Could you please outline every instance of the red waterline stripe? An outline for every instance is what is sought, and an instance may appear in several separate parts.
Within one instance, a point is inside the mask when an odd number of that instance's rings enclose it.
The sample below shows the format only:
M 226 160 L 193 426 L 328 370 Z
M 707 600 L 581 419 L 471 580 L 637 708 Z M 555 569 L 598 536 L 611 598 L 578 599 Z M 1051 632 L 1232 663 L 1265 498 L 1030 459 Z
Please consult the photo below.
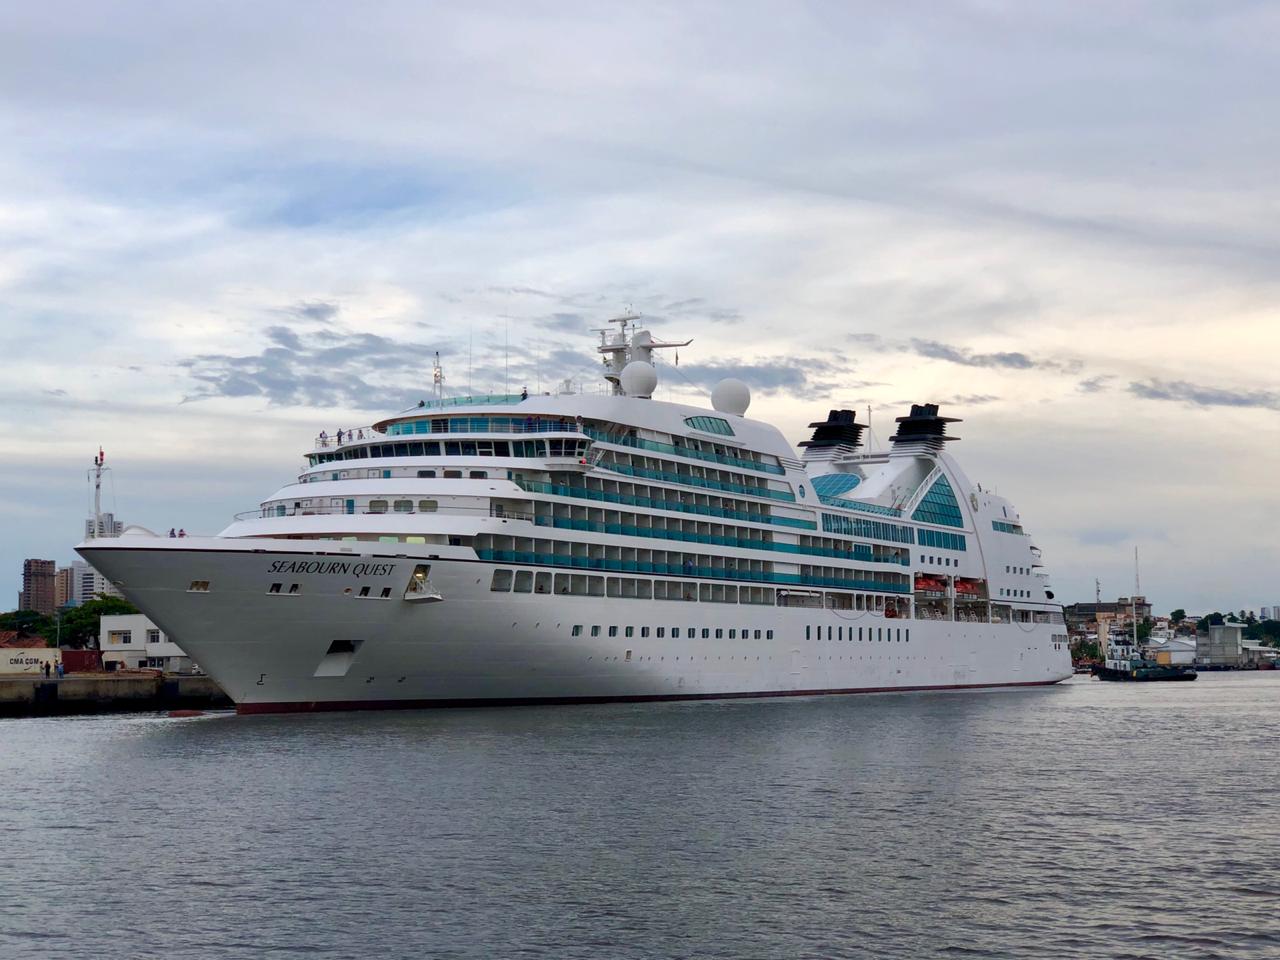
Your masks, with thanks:
M 563 705 L 733 699 L 838 695 L 984 689 L 1054 685 L 1062 680 L 1048 680 L 987 684 L 966 684 L 895 687 L 851 688 L 693 694 L 670 694 L 611 696 L 500 698 L 413 699 L 332 701 L 266 702 L 241 703 L 236 705 L 236 713 L 244 715 L 307 712 L 328 712 L 367 710 L 459 708 L 544 705 Z

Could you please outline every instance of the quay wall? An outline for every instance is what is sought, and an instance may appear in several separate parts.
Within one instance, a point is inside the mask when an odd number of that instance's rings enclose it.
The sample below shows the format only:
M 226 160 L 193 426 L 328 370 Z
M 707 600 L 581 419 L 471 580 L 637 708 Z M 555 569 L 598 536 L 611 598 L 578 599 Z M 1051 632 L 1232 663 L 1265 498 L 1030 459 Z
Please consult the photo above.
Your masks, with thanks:
M 83 674 L 48 680 L 23 676 L 0 677 L 0 716 L 38 716 L 231 707 L 233 703 L 211 678 L 204 676 L 125 675 L 109 674 Z

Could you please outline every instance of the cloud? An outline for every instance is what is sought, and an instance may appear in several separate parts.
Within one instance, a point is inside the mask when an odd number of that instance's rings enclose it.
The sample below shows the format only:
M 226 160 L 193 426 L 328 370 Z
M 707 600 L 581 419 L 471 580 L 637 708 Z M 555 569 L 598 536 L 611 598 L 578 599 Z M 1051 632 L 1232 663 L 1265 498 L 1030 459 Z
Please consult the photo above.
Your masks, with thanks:
M 1077 531 L 1075 535 L 1076 540 L 1081 544 L 1087 546 L 1095 546 L 1114 547 L 1129 541 L 1135 536 L 1132 531 L 1122 528 L 1090 528 Z
M 835 361 L 814 357 L 780 356 L 750 360 L 730 358 L 714 363 L 687 363 L 673 368 L 675 378 L 687 380 L 707 392 L 722 380 L 730 377 L 742 380 L 758 395 L 788 394 L 798 398 L 811 399 L 814 395 L 825 396 L 843 386 L 837 379 L 845 370 L 844 358 L 837 354 Z
M 1239 390 L 1201 385 L 1185 381 L 1168 381 L 1150 379 L 1144 382 L 1131 382 L 1128 389 L 1130 393 L 1142 399 L 1179 402 L 1193 407 L 1223 407 L 1280 410 L 1280 393 L 1264 390 Z
M 1033 360 L 1025 354 L 1020 352 L 975 353 L 966 349 L 931 340 L 913 338 L 910 342 L 912 350 L 921 357 L 940 360 L 965 366 L 1022 370 L 1029 370 L 1043 365 Z
M 1036 357 L 1022 351 L 978 352 L 970 348 L 928 338 L 914 337 L 904 340 L 887 340 L 875 333 L 860 332 L 849 335 L 849 339 L 867 349 L 881 353 L 907 353 L 927 359 L 940 361 L 966 367 L 1018 371 L 1040 370 L 1067 373 L 1078 373 L 1083 365 L 1078 359 Z
M 536 318 L 531 322 L 542 328 L 565 333 L 586 334 L 588 320 L 584 315 L 579 313 L 558 312 L 542 317 Z
M 1116 379 L 1114 375 L 1107 375 L 1095 376 L 1079 382 L 1077 388 L 1080 392 L 1088 394 L 1096 393 L 1104 391 L 1110 382 Z
M 336 407 L 382 411 L 403 408 L 427 392 L 435 348 L 424 344 L 399 341 L 374 334 L 353 334 L 324 331 L 309 334 L 276 324 L 264 332 L 269 343 L 256 354 L 199 354 L 177 362 L 199 386 L 184 398 L 184 403 L 219 397 L 259 397 L 276 406 Z
M 971 395 L 956 395 L 936 402 L 946 405 L 963 406 L 978 406 L 997 402 L 1001 400 L 999 396 L 983 394 L 975 394 Z
M 294 306 L 291 312 L 300 317 L 321 323 L 327 323 L 333 320 L 339 313 L 339 304 L 332 302 L 318 301 L 303 301 Z

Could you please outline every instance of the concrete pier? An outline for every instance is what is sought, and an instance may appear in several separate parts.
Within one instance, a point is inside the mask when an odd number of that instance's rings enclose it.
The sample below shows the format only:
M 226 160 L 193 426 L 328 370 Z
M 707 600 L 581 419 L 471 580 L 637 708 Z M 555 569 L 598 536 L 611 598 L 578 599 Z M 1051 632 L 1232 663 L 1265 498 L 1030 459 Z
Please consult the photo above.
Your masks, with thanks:
M 233 703 L 213 680 L 206 676 L 90 673 L 73 674 L 60 679 L 26 676 L 0 677 L 0 717 L 44 716 L 232 707 Z

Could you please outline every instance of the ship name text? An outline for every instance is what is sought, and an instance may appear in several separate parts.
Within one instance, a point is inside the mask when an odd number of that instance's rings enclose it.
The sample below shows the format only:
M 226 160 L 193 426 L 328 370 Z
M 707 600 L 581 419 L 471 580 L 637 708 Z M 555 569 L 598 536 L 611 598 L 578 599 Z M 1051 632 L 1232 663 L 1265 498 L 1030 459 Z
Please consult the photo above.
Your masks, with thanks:
M 390 575 L 395 569 L 395 563 L 355 563 L 336 561 L 296 561 L 276 560 L 268 569 L 268 573 L 301 573 L 363 577 L 382 577 Z

